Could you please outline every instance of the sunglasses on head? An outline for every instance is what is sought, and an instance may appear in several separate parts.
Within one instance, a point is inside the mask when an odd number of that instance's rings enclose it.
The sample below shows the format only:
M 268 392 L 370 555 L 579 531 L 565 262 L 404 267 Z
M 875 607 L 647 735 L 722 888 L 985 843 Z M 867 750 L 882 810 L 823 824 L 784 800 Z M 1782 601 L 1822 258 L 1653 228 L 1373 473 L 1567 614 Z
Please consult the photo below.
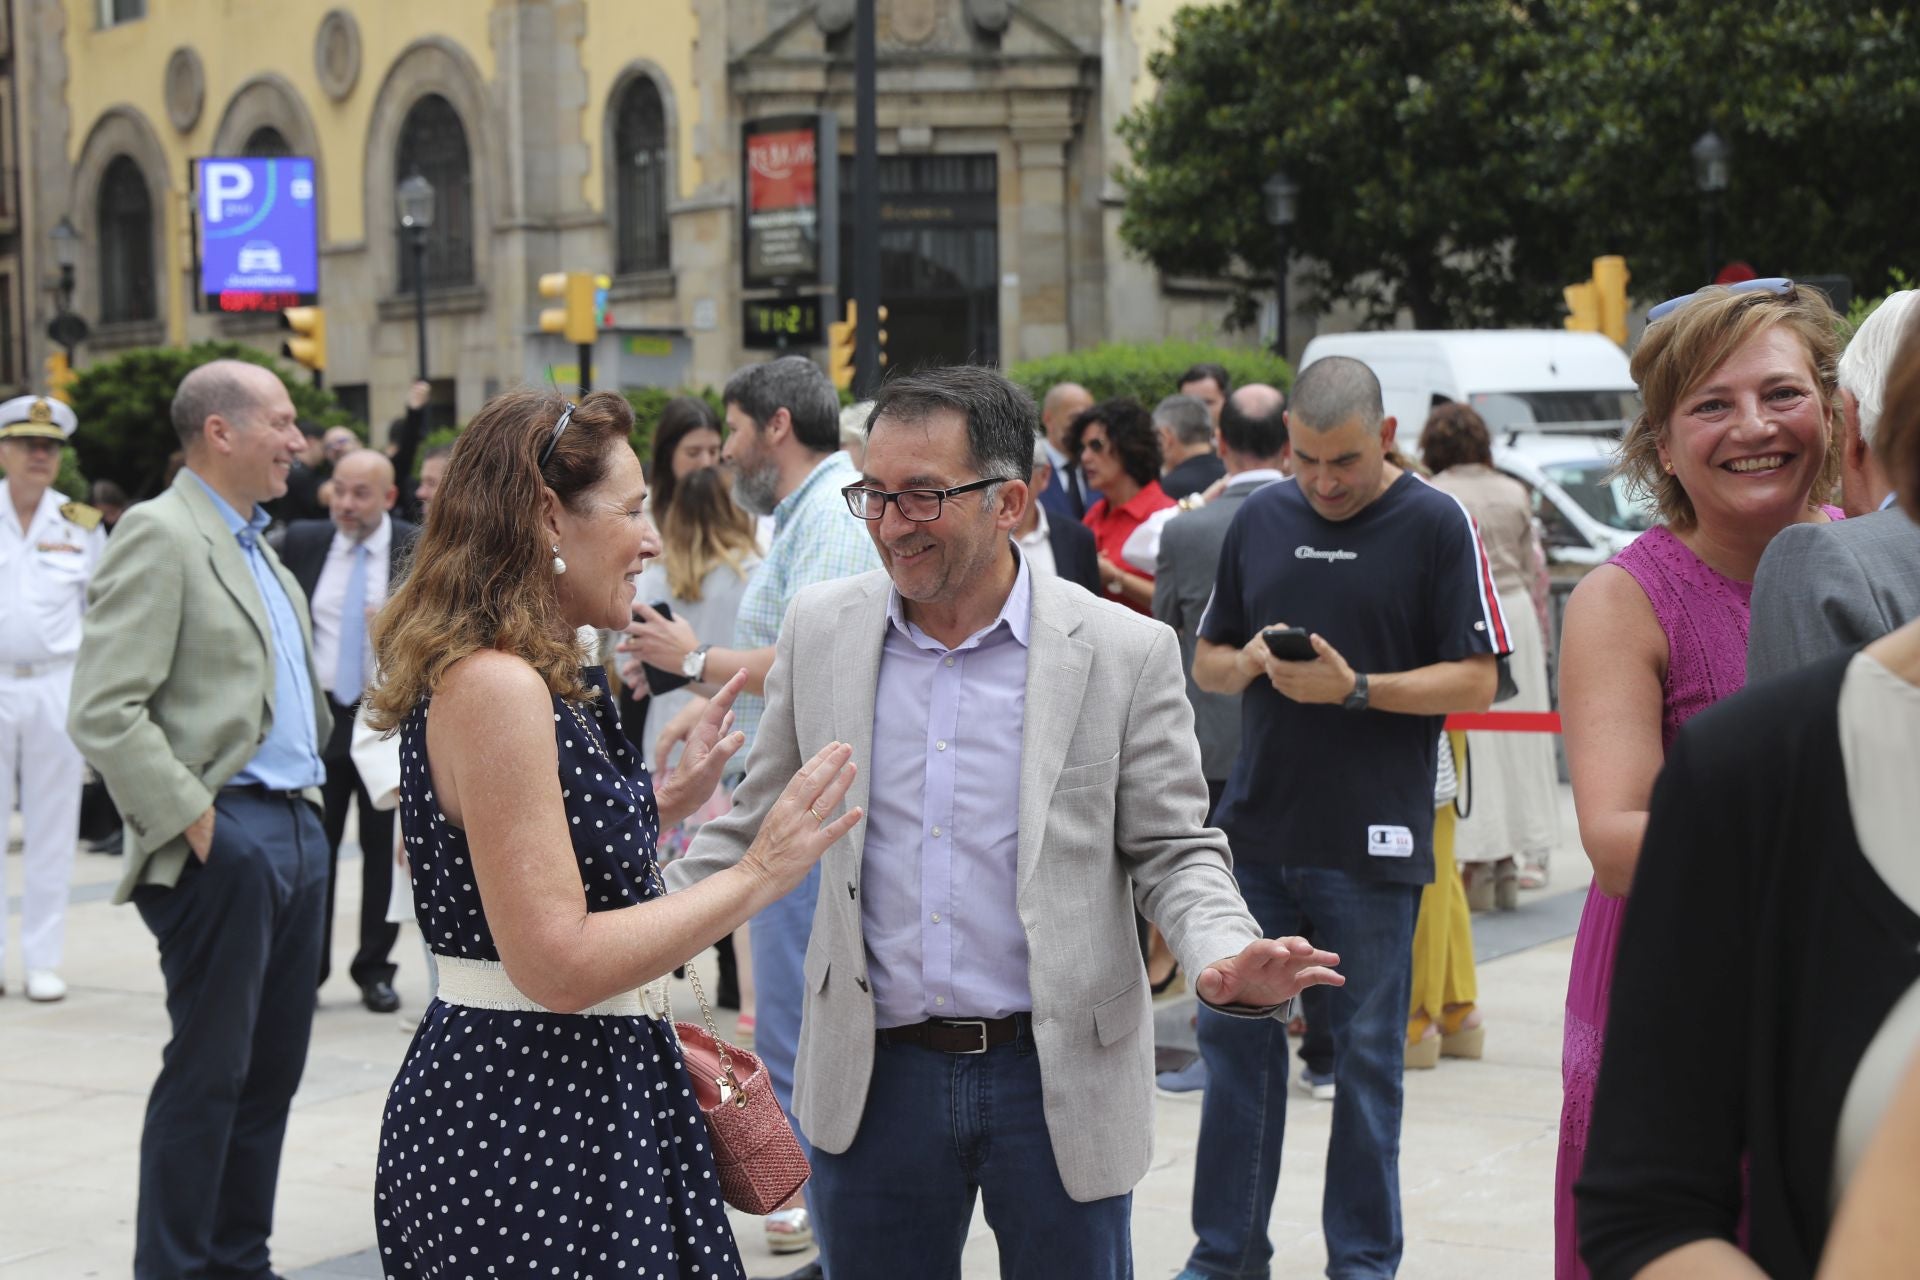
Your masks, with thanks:
M 1755 292 L 1764 292 L 1779 296 L 1790 295 L 1796 286 L 1792 279 L 1775 277 L 1740 281 L 1724 286 L 1708 286 L 1708 288 L 1725 288 L 1728 292 L 1736 294 Z M 1654 323 L 1676 312 L 1689 303 L 1698 299 L 1706 290 L 1702 289 L 1670 299 L 1651 308 L 1647 314 L 1647 323 Z

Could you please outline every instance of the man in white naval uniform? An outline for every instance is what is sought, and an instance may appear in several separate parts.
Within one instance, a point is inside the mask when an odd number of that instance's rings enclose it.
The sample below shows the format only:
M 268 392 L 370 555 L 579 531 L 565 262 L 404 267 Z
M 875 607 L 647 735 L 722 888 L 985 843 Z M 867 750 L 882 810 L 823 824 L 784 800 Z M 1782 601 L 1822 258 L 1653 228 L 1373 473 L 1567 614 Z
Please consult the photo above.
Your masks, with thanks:
M 71 682 L 81 638 L 86 589 L 106 544 L 101 512 L 54 490 L 62 447 L 77 428 L 77 418 L 66 404 L 29 394 L 0 404 L 0 591 L 0 793 L 0 818 L 9 821 L 18 795 L 24 826 L 22 945 L 28 999 L 53 1002 L 65 997 L 66 986 L 59 974 L 71 872 L 77 842 L 84 764 L 66 729 Z M 0 915 L 0 994 L 5 991 L 5 925 Z M 0 900 L 4 899 L 4 874 L 0 872 Z

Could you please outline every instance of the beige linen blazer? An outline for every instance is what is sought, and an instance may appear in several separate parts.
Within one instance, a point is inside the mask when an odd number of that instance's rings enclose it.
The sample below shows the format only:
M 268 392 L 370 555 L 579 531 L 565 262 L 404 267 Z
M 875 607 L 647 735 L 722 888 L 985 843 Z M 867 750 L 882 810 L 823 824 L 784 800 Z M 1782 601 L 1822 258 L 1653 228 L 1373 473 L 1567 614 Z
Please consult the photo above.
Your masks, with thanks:
M 1151 1148 L 1154 1057 L 1150 998 L 1135 932 L 1134 904 L 1158 925 L 1189 974 L 1236 953 L 1261 934 L 1238 894 L 1225 835 L 1204 825 L 1208 799 L 1173 630 L 1052 576 L 1033 575 L 1027 678 L 1021 741 L 1016 904 L 1029 944 L 1034 1033 L 1041 1064 L 1044 1108 L 1058 1169 L 1068 1193 L 1082 1202 L 1128 1192 L 1147 1171 Z M 878 671 L 886 631 L 889 578 L 879 571 L 809 587 L 795 598 L 780 632 L 763 721 L 731 814 L 702 826 L 686 857 L 666 869 L 669 885 L 677 889 L 738 861 L 796 768 L 830 740 L 851 742 L 860 771 L 846 804 L 866 805 Z M 795 1115 L 812 1144 L 830 1153 L 848 1150 L 861 1124 L 873 1061 L 876 1027 L 859 899 L 865 823 L 827 850 L 804 972 L 806 989 L 794 1094 Z
M 88 591 L 88 609 L 73 685 L 68 727 L 74 742 L 104 780 L 126 823 L 126 867 L 114 900 L 125 903 L 140 884 L 173 885 L 190 853 L 182 832 L 212 805 L 215 792 L 250 761 L 265 738 L 274 715 L 275 673 L 270 619 L 245 554 L 198 480 L 183 469 L 167 493 L 131 508 L 116 528 Z M 283 586 L 304 632 L 319 744 L 328 738 L 332 719 L 313 663 L 306 595 L 264 540 L 260 547 Z M 317 787 L 306 794 L 318 805 Z

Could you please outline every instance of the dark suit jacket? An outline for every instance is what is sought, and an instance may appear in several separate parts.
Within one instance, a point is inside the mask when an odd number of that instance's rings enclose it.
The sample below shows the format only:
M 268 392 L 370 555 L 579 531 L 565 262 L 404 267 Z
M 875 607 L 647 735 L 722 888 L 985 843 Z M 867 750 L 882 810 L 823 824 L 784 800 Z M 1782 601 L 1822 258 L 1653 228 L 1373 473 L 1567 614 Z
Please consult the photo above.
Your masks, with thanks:
M 1210 452 L 1186 459 L 1165 473 L 1160 479 L 1162 489 L 1168 497 L 1176 500 L 1203 492 L 1225 475 L 1225 464 L 1218 454 Z
M 1771 542 L 1757 570 L 1752 597 L 1748 666 L 1748 683 L 1804 666 L 1836 652 L 1875 640 L 1920 615 L 1920 528 L 1896 508 L 1831 524 L 1789 524 Z
M 298 521 L 288 526 L 281 550 L 282 561 L 297 580 L 310 605 L 337 528 L 330 519 Z M 401 578 L 419 532 L 418 526 L 393 517 L 389 557 L 389 594 Z M 323 746 L 323 756 L 330 761 L 345 758 L 349 749 L 354 716 L 349 714 L 336 716 L 333 734 Z M 333 695 L 326 693 L 330 703 Z
M 1072 496 L 1065 487 L 1066 483 L 1062 468 L 1055 467 L 1051 469 L 1048 486 L 1039 493 L 1039 500 L 1048 511 L 1050 516 L 1078 522 L 1084 516 L 1085 508 L 1091 502 L 1083 502 L 1079 510 L 1075 510 Z M 1080 476 L 1081 494 L 1087 495 L 1084 476 Z M 1098 500 L 1096 495 L 1092 500 Z
M 1050 512 L 1048 516 L 1049 539 L 1057 575 L 1067 581 L 1074 582 L 1096 595 L 1101 594 L 1096 543 L 1091 531 L 1081 522 Z
M 1241 741 L 1240 696 L 1204 692 L 1193 682 L 1192 671 L 1199 623 L 1213 591 L 1222 549 L 1228 528 L 1247 497 L 1271 479 L 1258 477 L 1248 482 L 1232 481 L 1219 497 L 1201 508 L 1179 514 L 1163 526 L 1154 581 L 1153 615 L 1178 631 L 1188 696 L 1194 708 L 1196 734 L 1200 743 L 1204 776 L 1210 781 L 1224 781 L 1230 773 Z

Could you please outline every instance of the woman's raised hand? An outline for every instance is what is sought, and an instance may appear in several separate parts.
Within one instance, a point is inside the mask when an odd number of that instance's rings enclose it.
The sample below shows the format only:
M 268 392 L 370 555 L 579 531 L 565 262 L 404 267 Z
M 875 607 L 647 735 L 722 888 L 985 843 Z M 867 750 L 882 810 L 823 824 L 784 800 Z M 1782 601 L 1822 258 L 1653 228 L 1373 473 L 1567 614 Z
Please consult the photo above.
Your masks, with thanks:
M 734 703 L 745 682 L 745 671 L 737 672 L 707 703 L 688 734 L 678 762 L 656 788 L 656 802 L 663 830 L 692 814 L 712 796 L 728 761 L 744 746 L 745 734 L 732 729 Z M 655 758 L 663 764 L 667 757 L 663 753 Z
M 833 814 L 847 794 L 856 773 L 850 744 L 834 742 L 820 749 L 792 778 L 771 807 L 742 863 L 784 892 L 798 883 L 834 842 L 850 831 L 865 816 L 858 806 L 834 818 Z

